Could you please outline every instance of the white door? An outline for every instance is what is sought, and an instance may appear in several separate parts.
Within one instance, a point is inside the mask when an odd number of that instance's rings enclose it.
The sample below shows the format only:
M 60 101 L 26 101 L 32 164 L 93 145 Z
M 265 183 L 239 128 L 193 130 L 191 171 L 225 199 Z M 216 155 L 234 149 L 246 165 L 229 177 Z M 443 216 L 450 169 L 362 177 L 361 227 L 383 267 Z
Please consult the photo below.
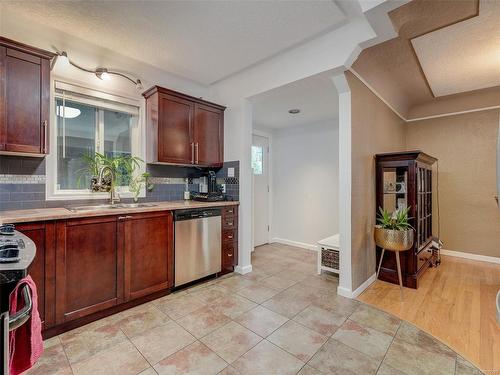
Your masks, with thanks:
M 269 140 L 265 137 L 253 135 L 252 152 L 252 162 L 254 191 L 253 204 L 254 221 L 253 225 L 254 237 L 254 246 L 259 246 L 268 243 L 269 239 L 269 179 Z

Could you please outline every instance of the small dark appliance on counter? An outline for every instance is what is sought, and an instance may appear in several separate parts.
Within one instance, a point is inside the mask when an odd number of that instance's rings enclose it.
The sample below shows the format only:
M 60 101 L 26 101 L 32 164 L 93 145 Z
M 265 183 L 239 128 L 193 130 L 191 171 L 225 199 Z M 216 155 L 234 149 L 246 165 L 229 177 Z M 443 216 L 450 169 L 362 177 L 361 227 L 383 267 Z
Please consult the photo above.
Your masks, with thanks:
M 216 182 L 216 175 L 214 171 L 209 171 L 207 177 L 202 177 L 202 179 L 208 179 L 208 191 L 204 192 L 203 188 L 200 189 L 200 192 L 191 192 L 191 199 L 198 201 L 212 202 L 217 201 L 221 201 L 225 200 L 224 196 L 220 188 Z
M 9 375 L 9 332 L 14 330 L 26 323 L 30 318 L 32 310 L 32 304 L 31 295 L 26 285 L 22 292 L 24 300 L 24 307 L 14 315 L 9 316 L 9 296 L 16 286 L 18 282 L 27 276 L 27 270 L 35 258 L 36 251 L 36 247 L 32 240 L 23 234 L 15 230 L 14 224 L 0 225 L 0 335 L 0 354 L 2 359 L 1 366 L 2 374 Z

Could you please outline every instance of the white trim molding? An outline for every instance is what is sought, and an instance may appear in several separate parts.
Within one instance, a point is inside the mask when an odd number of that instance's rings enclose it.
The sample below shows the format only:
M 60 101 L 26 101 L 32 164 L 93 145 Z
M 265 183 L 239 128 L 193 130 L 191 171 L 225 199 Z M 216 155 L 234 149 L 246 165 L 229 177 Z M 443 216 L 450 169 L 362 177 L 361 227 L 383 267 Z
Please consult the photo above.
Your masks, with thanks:
M 477 261 L 487 262 L 496 264 L 500 264 L 500 257 L 495 257 L 482 255 L 463 252 L 451 250 L 441 249 L 440 253 L 442 255 L 461 258 L 466 259 Z
M 279 243 L 287 245 L 301 248 L 311 250 L 318 251 L 318 249 L 317 245 L 300 242 L 281 238 L 277 237 L 273 237 L 271 240 L 271 243 Z
M 235 272 L 240 274 L 242 275 L 247 274 L 251 272 L 252 272 L 252 265 L 247 265 L 247 266 L 240 267 L 242 266 L 236 266 L 234 270 Z
M 353 291 L 350 290 L 344 287 L 339 286 L 337 289 L 337 294 L 338 294 L 344 297 L 353 299 L 356 298 L 373 283 L 376 281 L 376 273 L 374 273 L 363 283 L 357 288 Z
M 450 112 L 443 113 L 426 116 L 415 118 L 407 118 L 400 113 L 387 101 L 383 97 L 376 89 L 372 86 L 358 73 L 351 67 L 347 69 L 355 76 L 376 96 L 390 109 L 402 120 L 406 123 L 409 123 L 418 121 L 451 116 L 464 114 L 495 109 L 500 108 L 500 105 L 489 106 L 470 109 L 460 111 Z

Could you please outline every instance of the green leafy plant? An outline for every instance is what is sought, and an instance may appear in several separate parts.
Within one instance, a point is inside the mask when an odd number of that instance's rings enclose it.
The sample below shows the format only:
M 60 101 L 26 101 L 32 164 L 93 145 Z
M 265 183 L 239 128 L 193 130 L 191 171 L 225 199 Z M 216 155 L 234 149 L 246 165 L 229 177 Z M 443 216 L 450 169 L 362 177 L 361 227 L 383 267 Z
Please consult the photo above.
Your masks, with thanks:
M 150 176 L 150 174 L 148 173 L 142 173 L 137 176 L 133 176 L 130 181 L 129 185 L 129 189 L 132 193 L 134 202 L 137 202 L 138 200 L 139 195 L 143 185 L 144 184 L 146 185 L 146 189 L 149 191 L 153 190 L 154 186 L 154 185 L 147 180 Z
M 410 207 L 403 209 L 399 209 L 391 213 L 379 207 L 379 213 L 377 219 L 378 226 L 383 229 L 405 231 L 413 228 L 409 223 L 409 219 L 408 215 Z
M 134 197 L 136 202 L 144 182 L 148 190 L 152 190 L 154 185 L 148 182 L 148 177 L 150 177 L 149 173 L 136 174 L 137 169 L 139 169 L 144 161 L 140 158 L 129 155 L 123 155 L 113 156 L 95 152 L 82 155 L 81 160 L 85 166 L 77 171 L 78 176 L 77 181 L 78 186 L 82 186 L 82 180 L 88 181 L 88 177 L 97 176 L 102 167 L 107 166 L 113 170 L 116 180 L 112 182 L 113 186 L 128 186 Z

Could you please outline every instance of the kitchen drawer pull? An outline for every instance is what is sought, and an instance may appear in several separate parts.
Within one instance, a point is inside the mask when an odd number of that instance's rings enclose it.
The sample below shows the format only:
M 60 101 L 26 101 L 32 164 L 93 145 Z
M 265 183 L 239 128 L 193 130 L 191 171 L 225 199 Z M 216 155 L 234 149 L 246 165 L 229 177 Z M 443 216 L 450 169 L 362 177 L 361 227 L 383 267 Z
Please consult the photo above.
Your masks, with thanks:
M 233 226 L 233 222 L 231 221 L 232 222 L 227 222 L 228 227 L 229 226 Z
M 232 257 L 234 255 L 232 253 L 228 253 L 227 255 L 228 257 Z
M 120 216 L 119 215 L 118 220 L 123 220 L 130 219 L 134 216 L 127 215 L 125 216 Z
M 229 209 L 225 211 L 227 212 L 225 213 L 231 213 L 235 212 L 231 209 Z
M 233 235 L 228 235 L 227 237 L 228 239 L 232 239 L 233 237 Z

